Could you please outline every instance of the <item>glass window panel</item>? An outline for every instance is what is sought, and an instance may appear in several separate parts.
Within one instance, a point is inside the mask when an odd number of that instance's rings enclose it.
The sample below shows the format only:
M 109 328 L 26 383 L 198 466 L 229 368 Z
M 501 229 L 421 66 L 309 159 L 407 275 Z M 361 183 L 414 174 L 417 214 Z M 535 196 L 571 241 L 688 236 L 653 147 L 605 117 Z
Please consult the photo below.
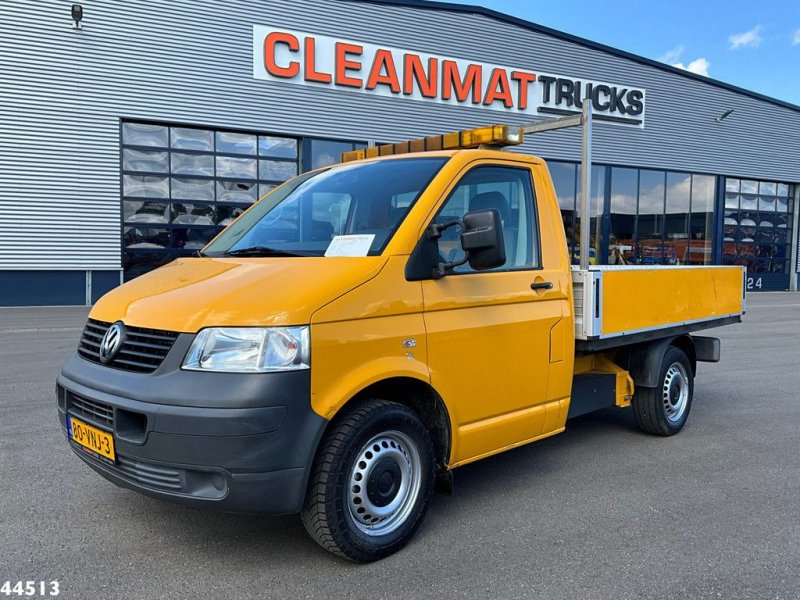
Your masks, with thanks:
M 725 190 L 728 192 L 738 193 L 740 188 L 740 179 L 726 178 L 726 186 Z
M 778 198 L 776 204 L 777 212 L 782 213 L 787 213 L 789 208 L 788 199 L 784 198 Z
M 127 148 L 123 150 L 122 165 L 123 170 L 128 171 L 146 171 L 164 173 L 168 172 L 169 168 L 169 163 L 168 152 L 164 151 L 146 151 Z
M 224 181 L 217 181 L 216 185 L 218 202 L 229 202 L 252 203 L 257 200 L 257 194 L 258 186 L 254 181 L 246 182 Z
M 775 273 L 788 273 L 789 265 L 788 261 L 777 260 L 773 260 L 772 263 L 771 271 Z
M 735 241 L 736 236 L 738 229 L 738 220 L 733 217 L 725 217 L 723 227 L 724 241 Z
M 232 153 L 252 155 L 256 155 L 257 141 L 257 136 L 252 134 L 237 133 L 231 132 L 216 132 L 216 151 L 222 153 Z
M 692 180 L 690 174 L 669 172 L 667 178 L 665 213 L 665 255 L 668 261 L 680 264 L 687 264 L 689 260 L 689 237 L 688 226 L 691 186 Z
M 690 174 L 680 173 L 673 173 L 671 172 L 667 174 L 667 181 L 665 211 L 667 218 L 665 225 L 665 229 L 667 234 L 687 235 L 685 224 L 685 220 L 688 215 L 690 206 L 691 178 Z
M 723 255 L 722 253 L 723 264 L 728 265 L 732 265 L 737 264 L 737 253 L 736 242 L 731 238 L 725 237 L 723 244 Z
M 226 226 L 228 225 L 246 210 L 247 206 L 217 206 L 217 223 L 222 226 Z
M 571 252 L 577 242 L 574 226 L 576 171 L 576 165 L 571 163 L 566 163 L 551 161 L 548 165 L 556 192 L 568 246 Z
M 264 245 L 287 251 L 322 256 L 330 244 L 330 236 L 337 223 L 337 213 L 331 212 L 329 219 L 311 219 L 315 212 L 321 216 L 314 206 L 316 194 L 333 194 L 339 197 L 343 196 L 342 190 L 358 189 L 359 195 L 357 204 L 355 198 L 341 199 L 352 203 L 351 216 L 346 219 L 347 229 L 341 233 L 374 235 L 369 255 L 378 255 L 395 231 L 391 220 L 394 216 L 391 203 L 393 197 L 415 190 L 418 196 L 432 176 L 439 170 L 444 162 L 442 158 L 418 158 L 410 157 L 402 160 L 369 162 L 340 168 L 324 174 L 307 174 L 281 188 L 281 202 L 263 201 L 252 206 L 240 219 L 241 227 L 229 228 L 208 250 L 213 253 L 257 245 Z M 359 185 L 364 181 L 380 181 L 380 186 Z
M 216 220 L 213 206 L 208 204 L 203 204 L 179 202 L 172 203 L 172 219 L 174 224 L 189 225 L 214 225 Z
M 749 244 L 754 243 L 755 234 L 757 225 L 756 221 L 748 216 L 749 217 L 743 218 L 739 221 L 739 226 L 737 232 L 737 238 L 740 242 Z
M 735 210 L 739 208 L 739 199 L 740 197 L 738 193 L 726 192 L 725 195 L 725 208 Z
M 576 175 L 576 165 L 570 163 L 548 162 L 548 165 L 558 199 L 559 205 L 563 210 L 574 211 L 575 207 Z
M 740 199 L 740 210 L 745 211 L 756 211 L 758 208 L 758 196 L 755 194 L 746 194 L 742 193 Z
M 272 161 L 266 160 L 259 160 L 259 179 L 278 181 L 285 181 L 297 175 L 297 166 L 295 162 Z
M 438 223 L 462 218 L 466 212 L 477 210 L 496 209 L 501 215 L 505 240 L 506 262 L 500 269 L 529 268 L 538 265 L 538 239 L 530 234 L 537 229 L 534 225 L 533 195 L 530 174 L 525 169 L 490 166 L 473 168 L 462 178 L 435 218 Z M 457 226 L 445 230 L 438 242 L 439 254 L 449 261 L 459 261 L 465 257 L 460 241 L 461 228 Z M 456 268 L 455 272 L 471 272 L 471 267 L 467 264 Z
M 157 249 L 126 249 L 123 254 L 124 278 L 127 281 L 172 261 L 174 258 L 173 254 Z
M 173 152 L 171 159 L 171 169 L 173 174 L 199 175 L 214 176 L 214 156 L 210 154 L 201 154 Z
M 776 207 L 776 198 L 772 196 L 759 196 L 758 201 L 758 210 L 764 212 L 774 212 Z
M 687 264 L 712 264 L 714 221 L 714 210 L 716 187 L 716 177 L 703 175 L 692 175 L 691 200 L 690 237 L 687 255 L 685 259 Z
M 604 207 L 605 183 L 605 168 L 597 166 L 591 169 L 592 178 L 589 210 L 590 218 L 590 242 L 589 259 L 591 264 L 599 264 L 606 261 L 600 254 L 602 241 L 602 218 Z M 575 227 L 576 247 L 580 247 L 580 196 L 582 188 L 581 171 L 580 164 L 576 169 L 577 177 Z M 573 261 L 579 261 L 579 251 L 573 255 Z
M 123 202 L 123 220 L 127 223 L 168 224 L 169 220 L 169 204 L 165 202 L 153 202 L 131 201 L 127 200 Z
M 759 187 L 759 194 L 764 195 L 772 195 L 772 196 L 776 195 L 776 182 L 760 182 Z
M 633 252 L 638 196 L 638 173 L 637 169 L 617 168 L 611 168 L 611 177 L 610 218 L 611 229 L 609 239 L 609 249 L 608 264 L 627 264 L 633 262 Z
M 662 227 L 665 197 L 665 173 L 660 171 L 641 170 L 640 175 L 639 208 L 639 238 L 661 239 Z
M 244 158 L 221 156 L 216 156 L 216 176 L 222 177 L 257 179 L 257 163 L 255 158 Z
M 789 196 L 789 186 L 786 184 L 782 183 L 778 183 L 776 187 L 776 192 L 778 196 L 785 197 Z
M 662 239 L 664 231 L 663 227 L 665 195 L 665 171 L 640 170 L 639 202 L 637 226 L 637 247 L 635 251 L 636 261 L 643 264 L 664 264 L 670 257 L 665 255 Z
M 169 246 L 169 229 L 165 228 L 131 227 L 124 227 L 123 240 L 125 247 L 131 249 L 140 248 L 144 249 L 151 248 L 165 248 Z
M 775 254 L 776 247 L 774 245 L 767 243 L 757 243 L 755 247 L 756 249 L 756 256 L 763 259 L 766 258 L 772 258 Z
M 340 235 L 344 233 L 348 216 L 352 202 L 352 198 L 350 194 L 334 192 L 319 192 L 313 194 L 311 213 L 311 237 L 316 240 L 329 241 L 336 235 Z M 390 202 L 386 212 L 386 223 L 388 227 L 394 228 L 399 220 L 405 215 L 410 204 L 400 209 L 394 208 Z
M 217 227 L 175 227 L 173 230 L 173 236 L 172 243 L 175 248 L 190 250 L 197 250 L 202 248 L 221 230 Z
M 342 153 L 348 151 L 353 150 L 353 143 L 349 142 L 312 139 L 308 142 L 311 147 L 311 170 L 335 164 L 340 162 Z
M 172 199 L 199 200 L 214 201 L 214 181 L 211 179 L 202 179 L 182 178 L 174 177 L 171 184 L 172 188 Z
M 773 230 L 773 238 L 776 243 L 785 243 L 789 241 L 789 230 L 785 223 L 783 224 L 778 224 Z
M 207 151 L 214 151 L 214 135 L 212 131 L 191 128 L 171 127 L 171 144 L 172 148 L 181 149 Z
M 741 180 L 741 194 L 758 194 L 758 182 L 753 180 Z
M 770 242 L 774 241 L 774 223 L 770 220 L 766 220 L 762 214 L 762 220 L 758 222 L 756 233 L 756 242 Z
M 297 159 L 297 139 L 268 136 L 259 136 L 259 155 L 267 157 L 278 158 L 286 158 Z
M 771 265 L 772 261 L 770 259 L 756 258 L 753 262 L 753 266 L 751 272 L 758 273 L 766 273 L 771 271 Z
M 123 196 L 159 198 L 169 198 L 169 185 L 167 177 L 136 175 L 123 175 Z
M 167 126 L 139 123 L 124 122 L 122 128 L 122 138 L 123 144 L 130 145 L 168 147 L 168 130 Z

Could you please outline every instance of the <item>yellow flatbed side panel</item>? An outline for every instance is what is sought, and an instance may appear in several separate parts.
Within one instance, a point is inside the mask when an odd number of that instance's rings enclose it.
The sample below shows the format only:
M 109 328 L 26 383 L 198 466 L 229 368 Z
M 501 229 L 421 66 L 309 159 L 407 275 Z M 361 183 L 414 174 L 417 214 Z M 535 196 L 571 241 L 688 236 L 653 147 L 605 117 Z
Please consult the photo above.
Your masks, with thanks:
M 605 270 L 602 276 L 602 335 L 648 329 L 655 327 L 667 327 L 674 324 L 739 314 L 743 313 L 743 279 L 741 267 L 700 267 Z

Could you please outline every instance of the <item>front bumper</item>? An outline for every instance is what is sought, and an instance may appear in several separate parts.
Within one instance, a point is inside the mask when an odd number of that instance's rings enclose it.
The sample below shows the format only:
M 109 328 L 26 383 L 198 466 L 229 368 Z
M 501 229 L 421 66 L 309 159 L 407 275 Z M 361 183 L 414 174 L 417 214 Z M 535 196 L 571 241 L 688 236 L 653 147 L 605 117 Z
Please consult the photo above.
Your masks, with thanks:
M 160 499 L 219 510 L 280 514 L 297 512 L 301 509 L 312 461 L 326 422 L 310 408 L 310 371 L 258 374 L 206 373 L 180 370 L 179 363 L 192 336 L 181 335 L 162 365 L 154 373 L 142 374 L 117 370 L 73 356 L 65 364 L 57 381 L 58 421 L 67 436 L 67 414 L 113 434 L 117 460 L 111 464 L 70 441 L 71 448 L 89 466 L 113 483 Z

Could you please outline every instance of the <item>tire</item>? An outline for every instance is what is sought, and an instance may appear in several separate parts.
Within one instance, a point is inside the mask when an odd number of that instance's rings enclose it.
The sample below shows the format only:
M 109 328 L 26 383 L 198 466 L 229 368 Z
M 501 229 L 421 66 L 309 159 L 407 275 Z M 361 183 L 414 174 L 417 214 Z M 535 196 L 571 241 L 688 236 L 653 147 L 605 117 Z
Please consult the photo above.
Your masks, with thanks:
M 368 400 L 355 406 L 336 418 L 322 440 L 312 470 L 301 518 L 306 529 L 313 539 L 328 551 L 356 562 L 369 562 L 381 559 L 398 551 L 411 539 L 424 517 L 433 486 L 435 465 L 433 445 L 426 427 L 416 413 L 404 405 L 383 400 Z
M 682 429 L 688 417 L 691 407 L 694 385 L 691 363 L 685 353 L 680 348 L 670 347 L 663 356 L 659 378 L 659 386 L 655 388 L 640 387 L 636 389 L 632 403 L 637 425 L 644 432 L 662 436 L 674 435 Z

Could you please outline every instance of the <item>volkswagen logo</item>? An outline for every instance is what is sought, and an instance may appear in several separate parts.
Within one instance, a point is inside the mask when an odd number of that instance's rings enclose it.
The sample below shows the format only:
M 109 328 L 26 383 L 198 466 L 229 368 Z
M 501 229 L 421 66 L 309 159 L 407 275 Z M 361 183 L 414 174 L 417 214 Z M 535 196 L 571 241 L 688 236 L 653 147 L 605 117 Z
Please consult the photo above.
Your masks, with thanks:
M 111 361 L 120 349 L 125 333 L 123 322 L 119 321 L 110 326 L 104 335 L 100 343 L 99 354 L 100 361 L 105 364 Z

